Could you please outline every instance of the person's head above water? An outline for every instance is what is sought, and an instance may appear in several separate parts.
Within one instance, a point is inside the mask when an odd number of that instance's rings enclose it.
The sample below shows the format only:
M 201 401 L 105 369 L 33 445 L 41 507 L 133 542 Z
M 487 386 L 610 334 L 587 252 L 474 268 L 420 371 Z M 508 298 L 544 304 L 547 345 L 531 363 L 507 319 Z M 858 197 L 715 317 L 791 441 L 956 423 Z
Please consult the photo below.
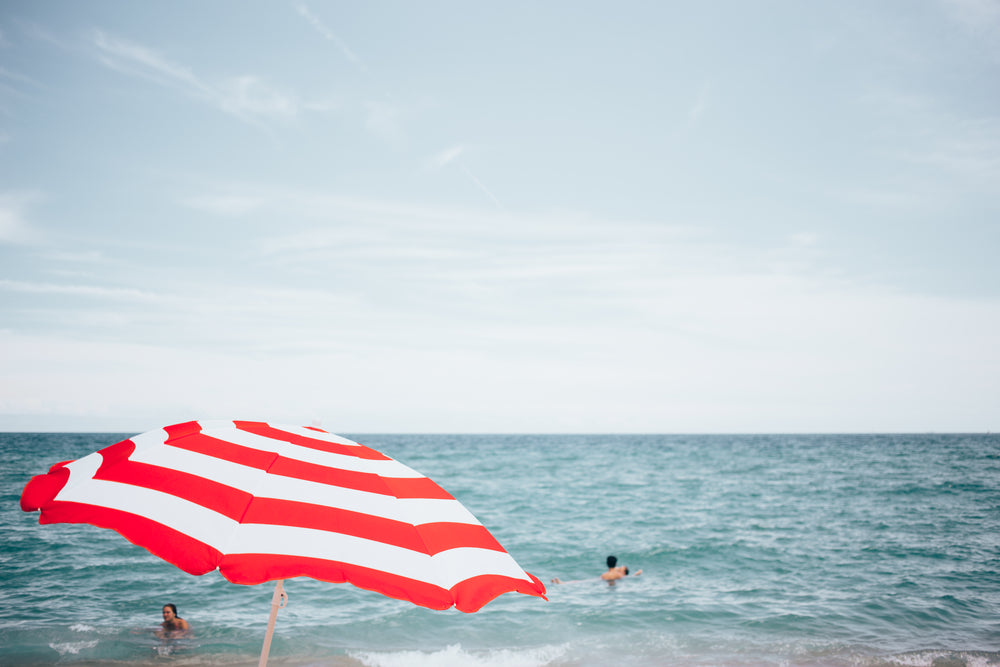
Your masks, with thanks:
M 617 563 L 617 558 L 613 555 L 609 555 L 607 558 L 607 566 L 609 569 L 615 567 Z

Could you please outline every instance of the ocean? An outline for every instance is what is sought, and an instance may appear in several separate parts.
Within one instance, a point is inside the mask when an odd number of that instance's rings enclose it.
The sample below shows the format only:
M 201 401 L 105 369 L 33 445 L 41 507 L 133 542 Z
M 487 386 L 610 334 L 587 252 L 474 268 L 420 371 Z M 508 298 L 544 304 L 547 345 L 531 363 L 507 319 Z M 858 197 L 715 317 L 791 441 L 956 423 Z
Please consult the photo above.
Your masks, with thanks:
M 391 435 L 342 433 L 428 475 L 468 507 L 524 568 L 547 582 L 548 600 L 507 593 L 474 614 L 429 610 L 353 587 L 300 578 L 284 582 L 290 600 L 278 617 L 269 664 L 291 666 L 432 666 L 564 667 L 610 665 L 946 667 L 1000 665 L 1000 435 Z M 80 457 L 133 434 L 29 434 L 1 433 L 0 665 L 257 665 L 274 585 L 234 586 L 216 573 L 193 578 L 108 530 L 82 525 L 46 525 L 18 508 L 25 482 L 57 462 Z M 194 630 L 191 636 L 168 645 L 155 638 L 162 605 L 173 602 Z M 639 575 L 609 585 L 598 578 L 611 554 Z

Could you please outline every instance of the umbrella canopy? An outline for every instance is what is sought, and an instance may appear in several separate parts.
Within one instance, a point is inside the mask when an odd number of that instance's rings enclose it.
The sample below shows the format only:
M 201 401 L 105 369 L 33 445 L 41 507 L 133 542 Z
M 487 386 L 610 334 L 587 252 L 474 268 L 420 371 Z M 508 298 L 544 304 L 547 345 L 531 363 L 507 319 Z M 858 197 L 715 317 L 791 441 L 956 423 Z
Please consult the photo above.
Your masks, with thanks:
M 191 574 L 200 575 L 217 569 L 229 581 L 246 585 L 301 576 L 337 583 L 345 582 L 432 609 L 451 608 L 472 613 L 505 591 L 544 597 L 546 588 L 537 577 L 527 574 L 463 505 L 429 478 L 371 448 L 315 428 L 290 427 L 259 422 L 188 422 L 141 434 L 74 461 L 59 463 L 29 482 L 20 499 L 24 511 L 41 510 L 40 523 L 86 523 L 115 530 L 125 538 Z

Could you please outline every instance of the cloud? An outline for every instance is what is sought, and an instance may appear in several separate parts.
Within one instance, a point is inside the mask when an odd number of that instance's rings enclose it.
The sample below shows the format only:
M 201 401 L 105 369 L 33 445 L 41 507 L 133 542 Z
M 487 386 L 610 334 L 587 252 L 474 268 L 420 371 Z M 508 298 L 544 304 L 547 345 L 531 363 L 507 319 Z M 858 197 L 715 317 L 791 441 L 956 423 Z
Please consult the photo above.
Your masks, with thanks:
M 930 137 L 924 150 L 907 152 L 904 156 L 913 162 L 934 167 L 938 170 L 956 175 L 968 184 L 981 186 L 987 192 L 994 192 L 1000 176 L 1000 119 L 975 119 L 945 118 L 935 136 Z
M 979 33 L 993 33 L 1000 27 L 1000 3 L 995 0 L 942 0 L 944 6 L 948 13 L 961 23 L 974 32 Z
M 388 241 L 391 247 L 448 244 L 474 245 L 493 252 L 509 247 L 528 252 L 535 248 L 545 253 L 550 244 L 562 248 L 590 244 L 600 248 L 619 247 L 623 239 L 640 239 L 646 247 L 692 238 L 693 228 L 680 225 L 624 220 L 602 220 L 574 211 L 508 213 L 478 208 L 420 204 L 349 196 L 303 188 L 269 186 L 258 182 L 235 185 L 226 181 L 186 200 L 185 204 L 225 215 L 252 211 L 279 214 L 284 223 L 282 233 L 271 237 L 258 237 L 256 241 L 271 248 L 281 239 L 300 236 L 304 233 L 322 232 L 318 237 L 343 239 L 345 235 L 372 246 Z
M 23 97 L 26 94 L 17 87 L 19 86 L 25 86 L 38 89 L 43 86 L 40 83 L 29 77 L 0 66 L 0 85 L 4 90 Z
M 67 51 L 71 51 L 73 48 L 71 44 L 59 38 L 45 27 L 33 21 L 18 18 L 13 20 L 13 22 L 23 34 L 32 39 L 43 42 L 55 47 L 60 50 Z
M 7 380 L 0 392 L 0 414 L 64 414 L 71 410 L 106 415 L 148 415 L 154 424 L 181 421 L 185 414 L 227 417 L 251 414 L 292 416 L 294 422 L 319 416 L 334 429 L 351 432 L 577 431 L 600 432 L 864 431 L 987 428 L 967 416 L 990 416 L 1000 364 L 991 336 L 1000 322 L 996 303 L 912 297 L 880 291 L 844 289 L 781 277 L 735 273 L 661 281 L 631 295 L 647 318 L 624 317 L 616 298 L 576 315 L 559 299 L 519 306 L 502 317 L 481 318 L 461 304 L 454 317 L 445 318 L 446 303 L 423 315 L 372 309 L 355 293 L 348 302 L 321 291 L 215 292 L 198 319 L 182 320 L 159 340 L 91 341 L 77 334 L 40 337 L 0 332 L 0 355 Z M 218 340 L 213 346 L 191 344 L 208 334 Z
M 704 83 L 700 89 L 697 97 L 689 110 L 688 115 L 690 123 L 694 124 L 700 121 L 705 112 L 708 107 L 710 94 L 712 89 L 711 83 Z
M 4 291 L 34 294 L 49 294 L 133 301 L 148 301 L 156 298 L 155 294 L 132 288 L 99 287 L 95 286 L 56 284 L 0 279 L 0 290 Z
M 365 126 L 373 135 L 390 144 L 399 144 L 405 137 L 401 120 L 401 113 L 399 108 L 395 105 L 382 102 L 370 102 L 366 104 L 367 110 Z
M 366 71 L 366 67 L 362 61 L 348 46 L 345 42 L 341 39 L 314 14 L 310 10 L 305 4 L 300 3 L 296 7 L 297 12 L 304 18 L 326 39 L 334 43 L 348 60 L 357 66 L 363 71 Z
M 440 170 L 453 164 L 492 202 L 497 209 L 503 208 L 499 200 L 494 194 L 472 171 L 465 163 L 458 159 L 467 152 L 467 147 L 463 145 L 457 145 L 441 151 L 425 161 L 425 169 Z
M 819 239 L 818 234 L 811 232 L 799 232 L 791 235 L 789 239 L 793 246 L 804 247 L 815 246 Z
M 44 252 L 41 256 L 47 261 L 59 264 L 75 263 L 78 264 L 94 264 L 101 263 L 106 261 L 106 257 L 101 251 L 97 250 L 63 251 L 54 250 Z
M 190 208 L 228 217 L 239 217 L 257 211 L 267 204 L 269 198 L 258 195 L 232 194 L 212 194 L 198 196 L 185 199 L 182 203 Z
M 220 107 L 227 111 L 236 115 L 247 114 L 272 117 L 277 116 L 290 117 L 296 115 L 299 105 L 293 97 L 277 91 L 255 76 L 240 76 L 226 81 L 220 85 Z
M 856 187 L 851 197 L 860 201 L 867 200 L 897 208 L 924 209 L 933 204 L 967 201 L 970 193 L 981 194 L 992 200 L 1000 174 L 1000 118 L 964 113 L 948 105 L 947 101 L 927 95 L 900 92 L 889 87 L 866 94 L 860 99 L 882 123 L 880 131 L 869 149 L 873 156 L 889 163 L 897 175 L 877 191 L 868 186 Z
M 468 167 L 464 165 L 460 165 L 460 168 L 466 175 L 493 203 L 498 209 L 502 209 L 502 206 L 499 200 L 493 193 L 478 177 L 477 178 Z
M 425 168 L 429 169 L 438 170 L 443 168 L 458 158 L 465 150 L 464 145 L 456 145 L 440 152 L 425 161 Z
M 99 51 L 99 60 L 108 67 L 122 73 L 147 79 L 161 85 L 178 89 L 190 96 L 203 101 L 220 110 L 252 124 L 259 124 L 261 119 L 287 118 L 295 116 L 302 106 L 296 97 L 276 89 L 258 77 L 250 75 L 231 77 L 218 82 L 205 81 L 186 66 L 172 62 L 155 51 L 144 46 L 97 31 L 93 40 Z
M 190 69 L 170 62 L 152 50 L 137 44 L 110 36 L 98 30 L 94 37 L 94 43 L 100 50 L 100 61 L 108 67 L 127 74 L 142 76 L 164 85 L 179 85 L 188 92 L 204 98 L 214 98 L 214 91 L 199 79 Z
M 25 244 L 34 242 L 38 240 L 38 233 L 30 227 L 25 218 L 25 210 L 41 198 L 37 193 L 27 192 L 8 192 L 0 194 L 0 244 Z
M 280 211 L 289 223 L 219 255 L 211 270 L 194 265 L 172 272 L 165 294 L 137 289 L 127 275 L 119 282 L 0 281 L 0 293 L 31 296 L 31 323 L 8 319 L 0 344 L 6 391 L 0 391 L 0 420 L 5 414 L 149 414 L 153 424 L 180 421 L 187 415 L 289 415 L 294 422 L 320 416 L 335 429 L 356 431 L 575 430 L 591 431 L 866 430 L 961 427 L 958 409 L 988 415 L 1000 367 L 991 336 L 1000 323 L 997 301 L 958 301 L 904 294 L 823 271 L 820 239 L 804 228 L 771 253 L 728 243 L 725 238 L 654 223 L 562 213 L 511 214 L 483 209 L 410 205 L 293 188 L 226 185 L 193 199 L 222 213 L 245 210 Z M 43 343 L 26 331 L 44 317 L 51 322 Z M 963 407 L 948 403 L 953 395 L 982 397 Z M 137 387 L 154 399 L 136 401 Z

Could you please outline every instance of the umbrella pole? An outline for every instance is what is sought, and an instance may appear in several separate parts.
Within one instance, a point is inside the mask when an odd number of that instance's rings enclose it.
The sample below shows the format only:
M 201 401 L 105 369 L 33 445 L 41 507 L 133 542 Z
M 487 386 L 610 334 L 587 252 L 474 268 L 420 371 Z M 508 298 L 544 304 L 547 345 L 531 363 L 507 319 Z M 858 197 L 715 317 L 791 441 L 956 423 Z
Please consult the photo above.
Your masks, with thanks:
M 270 646 L 277 615 L 279 609 L 286 606 L 288 597 L 283 588 L 283 580 L 277 580 L 274 593 L 272 597 L 271 608 L 268 625 L 259 663 L 259 667 L 265 667 L 267 663 Z

